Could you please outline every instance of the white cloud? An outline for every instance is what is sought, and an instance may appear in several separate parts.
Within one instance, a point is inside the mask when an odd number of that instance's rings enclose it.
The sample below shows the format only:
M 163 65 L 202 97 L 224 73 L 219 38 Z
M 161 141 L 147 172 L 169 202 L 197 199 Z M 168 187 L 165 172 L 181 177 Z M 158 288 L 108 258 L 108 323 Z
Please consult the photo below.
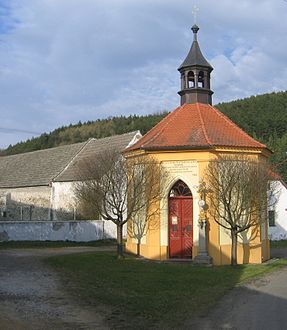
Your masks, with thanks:
M 174 108 L 180 103 L 177 94 L 179 86 L 179 77 L 177 69 L 187 54 L 192 38 L 189 28 L 192 23 L 192 3 L 187 0 L 136 0 L 108 0 L 104 1 L 84 0 L 12 0 L 6 3 L 11 7 L 1 12 L 5 28 L 0 29 L 0 113 L 1 127 L 22 129 L 23 127 L 36 132 L 44 132 L 72 122 L 96 119 L 114 115 L 135 113 L 142 114 Z M 263 1 L 247 0 L 239 1 L 223 0 L 216 2 L 209 0 L 198 1 L 200 7 L 199 24 L 201 28 L 199 38 L 202 50 L 215 69 L 212 76 L 212 85 L 215 92 L 214 98 L 215 102 L 240 98 L 254 94 L 285 89 L 287 78 L 286 62 L 287 24 L 286 20 L 287 4 L 283 1 L 267 0 Z M 27 135 L 0 134 L 1 146 L 29 137 Z

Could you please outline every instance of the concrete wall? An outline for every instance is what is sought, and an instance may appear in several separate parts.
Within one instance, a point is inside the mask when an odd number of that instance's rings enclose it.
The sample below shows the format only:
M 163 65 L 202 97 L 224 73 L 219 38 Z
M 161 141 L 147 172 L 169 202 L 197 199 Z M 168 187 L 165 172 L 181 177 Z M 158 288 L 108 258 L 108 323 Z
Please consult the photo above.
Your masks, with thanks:
M 277 205 L 276 203 L 274 207 L 270 208 L 275 211 L 275 226 L 269 226 L 269 236 L 270 240 L 282 240 L 282 239 L 286 240 L 287 238 L 287 188 L 282 182 L 278 181 L 279 186 L 278 189 L 279 191 L 277 196 L 276 194 L 276 198 L 278 199 Z
M 51 188 L 47 186 L 40 186 L 38 187 L 31 187 L 4 189 L 0 189 L 0 206 L 1 210 L 0 219 L 5 220 L 45 220 L 50 218 L 50 204 Z M 5 216 L 3 216 L 3 211 L 5 211 Z
M 105 221 L 97 220 L 95 221 L 4 221 L 0 221 L 0 241 L 67 241 L 91 241 L 103 239 L 116 238 L 116 225 L 110 221 Z
M 64 221 L 66 220 L 77 219 L 77 213 L 74 190 L 76 184 L 72 182 L 53 182 L 51 187 L 46 186 L 0 189 L 0 208 L 2 212 L 0 212 L 0 220 L 59 220 Z

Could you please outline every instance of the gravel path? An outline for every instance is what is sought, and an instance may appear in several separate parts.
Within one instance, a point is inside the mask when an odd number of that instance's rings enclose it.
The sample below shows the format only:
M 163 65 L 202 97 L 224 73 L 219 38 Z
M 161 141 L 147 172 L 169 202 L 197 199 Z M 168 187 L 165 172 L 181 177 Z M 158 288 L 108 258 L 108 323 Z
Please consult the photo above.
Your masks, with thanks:
M 190 322 L 186 325 L 186 329 L 199 330 L 213 330 L 222 329 L 245 330 L 283 330 L 287 329 L 287 266 L 281 270 L 267 275 L 263 277 L 237 287 L 232 290 L 211 310 L 204 317 L 200 317 Z M 280 249 L 271 249 L 271 255 L 274 258 L 287 258 L 287 247 Z
M 283 330 L 287 328 L 287 288 L 286 284 L 287 280 L 287 268 L 280 271 L 272 273 L 264 277 L 238 287 L 234 289 L 221 300 L 212 311 L 204 317 L 198 318 L 190 323 L 187 328 L 194 330 L 214 330 L 219 329 L 254 330 Z
M 63 289 L 56 273 L 43 262 L 44 257 L 66 254 L 114 250 L 114 247 L 72 247 L 70 248 L 57 248 L 0 250 L 0 330 L 37 330 L 64 329 L 68 330 L 97 329 L 108 329 L 103 318 L 104 311 L 92 309 L 88 306 L 81 305 Z M 277 330 L 286 329 L 287 319 L 287 268 L 277 272 L 273 273 L 265 277 L 235 288 L 218 303 L 216 307 L 204 317 L 196 319 L 186 325 L 185 329 L 245 329 L 272 329 Z M 282 257 L 287 257 L 287 249 L 273 252 L 273 256 L 278 254 Z
M 0 329 L 10 330 L 27 329 L 31 330 L 60 329 L 107 329 L 100 311 L 91 310 L 89 306 L 80 305 L 62 289 L 57 274 L 43 263 L 43 258 L 48 256 L 75 253 L 109 250 L 114 249 L 113 247 L 103 248 L 96 248 L 74 247 L 70 248 L 45 249 L 5 250 L 0 250 Z

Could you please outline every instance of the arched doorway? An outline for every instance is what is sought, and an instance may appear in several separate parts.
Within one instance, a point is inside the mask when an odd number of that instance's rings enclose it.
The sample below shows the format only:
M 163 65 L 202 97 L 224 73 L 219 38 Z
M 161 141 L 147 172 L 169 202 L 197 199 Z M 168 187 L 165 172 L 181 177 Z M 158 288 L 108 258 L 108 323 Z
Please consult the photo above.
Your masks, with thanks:
M 171 189 L 169 195 L 169 258 L 192 258 L 193 234 L 193 200 L 191 191 L 188 187 L 183 181 L 179 180 L 174 185 Z

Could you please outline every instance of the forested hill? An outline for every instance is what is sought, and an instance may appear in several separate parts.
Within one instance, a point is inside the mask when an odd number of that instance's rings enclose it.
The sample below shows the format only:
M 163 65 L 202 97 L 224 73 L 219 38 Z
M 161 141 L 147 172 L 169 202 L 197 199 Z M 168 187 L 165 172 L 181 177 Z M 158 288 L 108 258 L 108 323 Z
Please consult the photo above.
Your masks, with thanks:
M 278 164 L 279 171 L 287 182 L 287 92 L 281 92 L 254 96 L 248 98 L 225 103 L 221 103 L 215 106 L 224 113 L 248 133 L 255 138 L 266 144 L 275 152 L 272 161 Z M 162 112 L 164 113 L 142 116 L 136 116 L 138 115 L 114 117 L 106 119 L 86 122 L 59 128 L 49 133 L 44 133 L 39 137 L 30 139 L 25 142 L 21 142 L 7 148 L 1 153 L 7 155 L 54 147 L 60 145 L 75 143 L 84 141 L 91 137 L 99 138 L 136 130 L 140 130 L 143 135 L 163 118 L 168 112 Z
M 274 93 L 255 96 L 241 100 L 218 104 L 216 107 L 229 117 L 233 121 L 250 135 L 256 139 L 266 144 L 274 153 L 271 159 L 275 166 L 275 170 L 280 174 L 287 183 L 287 92 L 280 92 L 278 93 Z
M 255 138 L 256 138 L 267 143 L 271 137 L 282 138 L 287 132 L 287 92 L 281 92 L 277 93 L 274 93 L 255 96 L 240 100 L 233 101 L 228 103 L 221 103 L 215 106 L 229 117 L 233 121 L 249 134 Z
M 12 146 L 11 145 L 6 149 L 2 151 L 2 154 L 8 155 L 26 152 L 69 144 L 86 141 L 90 138 L 100 138 L 140 130 L 143 135 L 152 127 L 160 121 L 168 112 L 161 112 L 163 113 L 143 116 L 132 115 L 128 116 L 113 117 L 106 119 L 99 119 L 95 121 L 90 121 L 73 125 L 65 126 L 59 128 L 49 133 L 45 133 L 38 137 L 27 140 L 27 141 L 18 143 Z

